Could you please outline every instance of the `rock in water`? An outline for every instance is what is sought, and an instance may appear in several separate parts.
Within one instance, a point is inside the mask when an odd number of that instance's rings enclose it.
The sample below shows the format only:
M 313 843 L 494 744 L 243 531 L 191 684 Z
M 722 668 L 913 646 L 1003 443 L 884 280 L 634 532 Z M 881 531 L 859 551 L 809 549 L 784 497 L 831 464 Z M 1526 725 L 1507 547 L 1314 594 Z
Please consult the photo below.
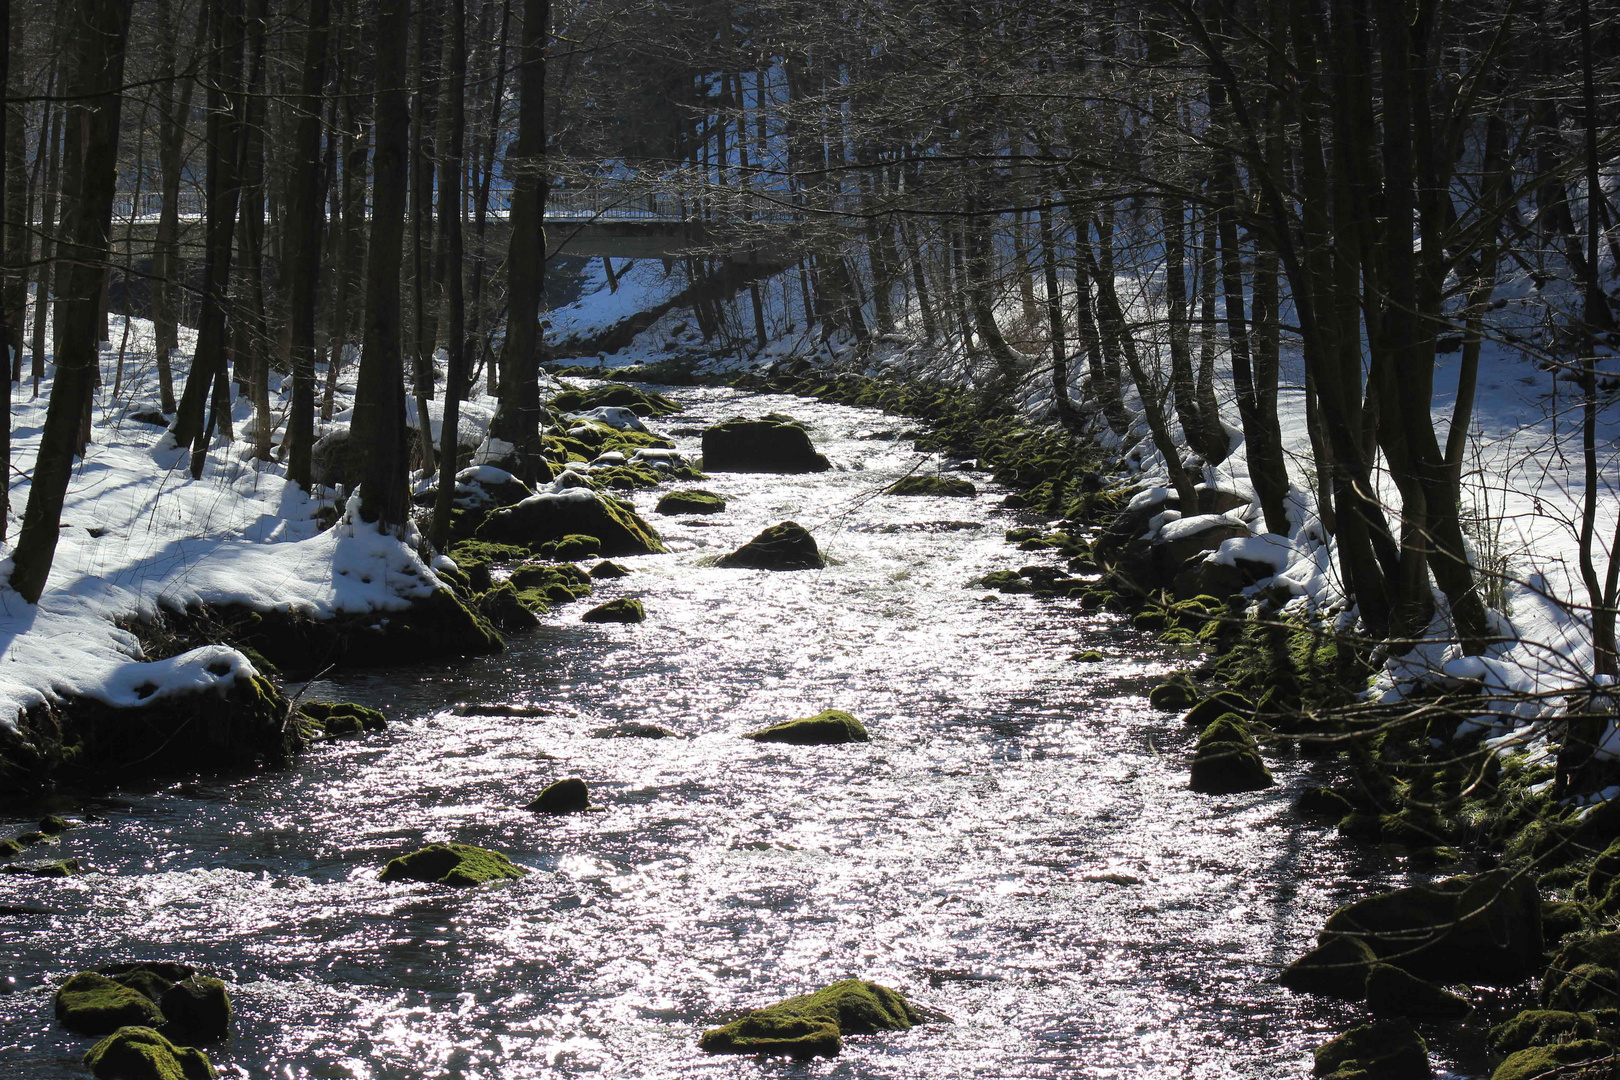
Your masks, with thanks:
M 577 487 L 533 496 L 515 505 L 492 512 L 478 528 L 476 538 L 490 543 L 523 545 L 532 550 L 571 535 L 585 535 L 600 539 L 600 555 L 619 556 L 663 553 L 665 549 L 654 530 L 634 512 L 588 488 Z
M 1468 1001 L 1432 983 L 1415 977 L 1392 965 L 1379 963 L 1368 969 L 1365 984 L 1368 1006 L 1375 1015 L 1458 1020 L 1467 1016 L 1474 1010 Z
M 630 573 L 629 569 L 610 561 L 602 561 L 590 569 L 588 576 L 593 579 L 604 580 L 625 577 Z
M 1293 990 L 1357 1000 L 1364 996 L 1367 970 L 1377 961 L 1376 954 L 1363 942 L 1356 938 L 1334 935 L 1285 968 L 1277 981 Z
M 163 993 L 159 1004 L 171 1027 L 191 1041 L 209 1041 L 224 1038 L 229 1031 L 232 1009 L 226 986 L 221 980 L 204 976 L 194 976 L 175 983 Z
M 1513 985 L 1543 968 L 1540 899 L 1533 879 L 1500 870 L 1382 893 L 1342 908 L 1327 920 L 1321 937 L 1341 934 L 1361 939 L 1382 959 L 1420 978 L 1442 983 Z
M 807 433 L 799 426 L 770 419 L 750 420 L 735 418 L 706 429 L 702 437 L 703 470 L 711 472 L 809 473 L 827 471 L 831 466 L 824 456 L 816 452 Z
M 1200 736 L 1191 766 L 1190 786 L 1192 790 L 1210 794 L 1223 794 L 1262 789 L 1274 783 L 1243 720 L 1235 714 L 1228 713 L 1211 723 Z
M 1614 1049 L 1606 1043 L 1588 1038 L 1564 1043 L 1533 1047 L 1515 1052 L 1502 1062 L 1492 1074 L 1491 1080 L 1538 1080 L 1542 1078 L 1611 1075 Z M 1576 1066 L 1584 1063 L 1602 1063 L 1597 1072 L 1562 1068 L 1560 1066 Z
M 571 777 L 556 782 L 545 788 L 539 796 L 526 806 L 525 810 L 560 815 L 587 810 L 589 806 L 588 787 L 582 779 Z
M 827 745 L 869 741 L 869 734 L 853 715 L 845 711 L 829 709 L 810 717 L 781 722 L 747 734 L 747 738 L 760 742 L 788 743 L 798 745 Z
M 164 1022 L 164 1015 L 156 1002 L 140 991 L 97 972 L 82 972 L 72 977 L 57 990 L 54 999 L 55 1014 L 59 1022 L 70 1030 L 89 1035 L 104 1035 L 129 1025 L 156 1025 Z
M 1594 1015 L 1554 1010 L 1532 1009 L 1523 1011 L 1507 1021 L 1492 1028 L 1489 1035 L 1489 1042 L 1493 1049 L 1503 1053 L 1511 1053 L 1534 1046 L 1596 1038 L 1598 1030 Z
M 711 1053 L 777 1053 L 796 1057 L 833 1056 L 842 1051 L 842 1036 L 887 1031 L 907 1031 L 923 1019 L 898 992 L 875 983 L 858 980 L 844 980 L 813 993 L 792 998 L 755 1011 L 727 1025 L 703 1032 L 699 1048 Z
M 717 494 L 703 490 L 691 489 L 669 492 L 660 498 L 655 508 L 656 512 L 663 515 L 708 515 L 723 512 L 726 507 L 726 500 Z
M 211 1080 L 218 1075 L 206 1056 L 194 1048 L 177 1046 L 153 1028 L 146 1026 L 125 1026 L 95 1045 L 83 1058 L 96 1080 Z
M 632 598 L 619 598 L 600 605 L 585 612 L 580 621 L 591 623 L 639 623 L 645 621 L 646 617 L 644 606 L 640 600 Z
M 1317 1076 L 1337 1075 L 1366 1077 L 1370 1080 L 1424 1080 L 1432 1075 L 1425 1042 L 1407 1020 L 1382 1020 L 1356 1027 L 1318 1048 L 1314 1056 L 1314 1071 Z
M 1189 676 L 1184 673 L 1177 672 L 1167 678 L 1150 692 L 1149 699 L 1150 705 L 1156 709 L 1168 711 L 1177 711 L 1187 709 L 1198 700 L 1197 688 Z
M 380 875 L 380 881 L 411 880 L 460 887 L 473 886 L 495 881 L 520 878 L 529 872 L 514 864 L 503 854 L 469 845 L 452 843 L 430 845 L 408 855 L 398 857 L 390 861 Z
M 977 492 L 975 485 L 965 479 L 930 475 L 913 475 L 902 478 L 888 489 L 889 494 L 898 496 L 919 497 L 950 497 L 959 498 L 976 496 Z
M 807 569 L 821 569 L 826 565 L 813 537 L 806 529 L 794 522 L 789 521 L 780 523 L 765 530 L 739 549 L 720 559 L 717 564 L 722 567 L 788 571 Z

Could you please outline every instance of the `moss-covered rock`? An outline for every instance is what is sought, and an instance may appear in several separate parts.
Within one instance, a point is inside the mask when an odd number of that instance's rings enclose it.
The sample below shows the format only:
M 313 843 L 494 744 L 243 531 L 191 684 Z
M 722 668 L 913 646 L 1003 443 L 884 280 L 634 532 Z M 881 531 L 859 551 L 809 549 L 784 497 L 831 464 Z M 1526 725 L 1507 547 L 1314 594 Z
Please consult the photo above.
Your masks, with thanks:
M 1580 1012 L 1620 1008 L 1620 974 L 1616 968 L 1596 963 L 1585 963 L 1576 966 L 1565 974 L 1550 996 L 1548 1003 L 1553 1009 Z
M 1585 922 L 1580 904 L 1572 901 L 1543 901 L 1541 908 L 1544 938 L 1548 944 L 1554 944 L 1566 937 L 1581 931 Z
M 592 567 L 587 576 L 594 580 L 604 580 L 621 578 L 629 575 L 631 571 L 622 565 L 605 560 Z
M 1191 765 L 1189 786 L 1192 790 L 1208 794 L 1224 794 L 1262 789 L 1271 786 L 1274 782 L 1243 719 L 1235 714 L 1228 713 L 1213 721 L 1200 736 Z
M 1501 1063 L 1492 1074 L 1491 1080 L 1585 1080 L 1601 1075 L 1611 1075 L 1613 1049 L 1608 1043 L 1587 1039 L 1532 1047 L 1514 1053 Z M 1604 1062 L 1605 1066 L 1601 1072 L 1579 1069 L 1582 1064 Z
M 1430 982 L 1415 977 L 1393 965 L 1377 963 L 1367 971 L 1365 987 L 1367 1004 L 1374 1015 L 1461 1020 L 1472 1012 L 1472 1005 L 1465 999 Z
M 1246 721 L 1254 716 L 1254 703 L 1243 695 L 1227 690 L 1222 690 L 1206 698 L 1190 708 L 1181 721 L 1184 725 L 1202 730 L 1225 714 L 1235 714 Z
M 1017 594 L 1032 593 L 1035 587 L 1033 582 L 1027 580 L 1017 572 L 1008 570 L 992 572 L 970 583 L 970 587 L 976 586 L 993 589 L 1004 594 Z
M 1323 935 L 1344 934 L 1360 938 L 1383 960 L 1422 978 L 1441 983 L 1511 985 L 1541 969 L 1543 940 L 1540 917 L 1540 898 L 1532 881 L 1502 869 L 1379 894 L 1339 909 L 1326 923 Z
M 1097 650 L 1085 650 L 1075 654 L 1072 658 L 1074 662 L 1081 663 L 1100 663 L 1106 660 L 1105 654 Z
M 718 560 L 717 565 L 724 567 L 786 571 L 824 568 L 826 564 L 811 533 L 795 522 L 785 521 L 766 529 L 740 548 Z
M 1560 1010 L 1532 1009 L 1522 1011 L 1507 1021 L 1492 1028 L 1489 1034 L 1489 1045 L 1500 1053 L 1511 1053 L 1534 1046 L 1585 1039 L 1594 1039 L 1599 1031 L 1593 1015 Z
M 464 540 L 451 546 L 447 554 L 469 578 L 474 591 L 484 591 L 492 585 L 490 572 L 494 567 L 510 565 L 521 562 L 528 558 L 530 553 L 528 548 L 520 545 L 473 540 Z
M 596 738 L 637 738 L 658 739 L 677 736 L 676 732 L 660 725 L 631 721 L 596 730 L 591 734 Z
M 581 617 L 581 622 L 594 623 L 639 623 L 646 620 L 645 607 L 639 599 L 621 597 L 597 606 L 585 612 Z
M 602 545 L 601 540 L 592 535 L 570 534 L 556 540 L 540 545 L 535 552 L 542 558 L 563 562 L 569 562 L 599 556 Z
M 1332 936 L 1287 966 L 1278 978 L 1281 984 L 1297 991 L 1356 1000 L 1365 996 L 1366 973 L 1377 961 L 1376 954 L 1361 940 L 1349 937 Z
M 532 606 L 536 602 L 553 605 L 566 603 L 589 596 L 594 590 L 594 585 L 588 574 L 571 564 L 526 563 L 517 567 L 512 571 L 509 582 L 518 593 L 519 599 Z
M 37 831 L 44 836 L 57 836 L 73 827 L 72 823 L 57 815 L 52 814 L 42 818 L 37 827 Z
M 1343 1071 L 1360 1069 L 1377 1080 L 1423 1080 L 1433 1075 L 1425 1042 L 1405 1019 L 1389 1019 L 1358 1026 L 1318 1048 L 1314 1056 L 1314 1071 L 1317 1076 L 1326 1076 Z
M 232 1015 L 232 1008 L 226 985 L 220 979 L 194 975 L 174 983 L 160 996 L 159 1005 L 169 1024 L 163 1029 L 171 1034 L 177 1033 L 189 1041 L 210 1041 L 223 1038 L 228 1034 Z
M 588 809 L 590 805 L 588 787 L 581 778 L 571 777 L 555 782 L 545 788 L 538 797 L 525 806 L 526 811 L 559 815 L 581 812 Z
M 759 742 L 787 743 L 797 745 L 826 745 L 869 741 L 869 736 L 863 725 L 851 714 L 841 710 L 827 709 L 811 717 L 785 721 L 747 734 L 746 737 Z
M 521 592 L 508 580 L 497 583 L 489 589 L 477 595 L 473 600 L 475 610 L 502 633 L 510 634 L 535 629 L 540 623 L 538 616 L 549 611 L 549 600 L 543 591 L 529 590 Z M 573 599 L 571 591 L 567 597 Z
M 703 1032 L 699 1042 L 700 1048 L 711 1053 L 773 1053 L 797 1057 L 834 1056 L 842 1051 L 842 1036 L 909 1030 L 923 1019 L 896 990 L 862 980 L 845 980 L 810 994 L 795 997 L 756 1011 L 726 1025 Z
M 465 844 L 450 843 L 430 845 L 410 854 L 394 858 L 386 866 L 379 877 L 380 881 L 412 880 L 459 887 L 465 887 L 523 877 L 529 872 L 514 864 L 504 854 Z
M 477 539 L 493 543 L 522 545 L 532 550 L 571 535 L 599 537 L 602 556 L 618 556 L 662 553 L 666 550 L 654 530 L 631 509 L 588 488 L 569 488 L 559 492 L 540 494 L 515 505 L 492 512 L 479 527 L 475 535 Z
M 1296 802 L 1296 810 L 1304 816 L 1338 822 L 1353 811 L 1353 807 L 1349 800 L 1331 788 L 1323 786 L 1313 786 L 1304 790 Z
M 571 388 L 551 398 L 549 403 L 553 409 L 563 413 L 580 413 L 603 407 L 627 408 L 641 417 L 670 415 L 682 411 L 682 405 L 663 395 L 625 384 L 611 382 L 583 388 Z
M 305 701 L 299 703 L 298 710 L 303 722 L 306 738 L 319 733 L 329 737 L 358 734 L 362 732 L 385 730 L 387 726 L 386 717 L 379 711 L 351 702 Z
M 98 1080 L 210 1080 L 218 1075 L 205 1054 L 193 1048 L 177 1046 L 150 1026 L 126 1026 L 119 1029 L 97 1044 L 85 1055 L 84 1062 Z
M 816 452 L 809 437 L 801 426 L 768 420 L 750 420 L 735 418 L 705 429 L 702 436 L 703 469 L 709 472 L 809 473 L 827 471 L 831 465 L 824 456 Z
M 1149 704 L 1156 709 L 1167 711 L 1179 711 L 1189 707 L 1198 699 L 1198 689 L 1190 677 L 1186 673 L 1177 672 L 1168 677 L 1149 693 Z
M 80 972 L 65 982 L 54 994 L 54 1008 L 57 1021 L 70 1030 L 89 1035 L 104 1035 L 128 1025 L 157 1025 L 163 1023 L 165 1017 L 156 1001 L 139 991 L 98 972 Z
M 661 515 L 708 515 L 720 513 L 726 509 L 726 500 L 716 493 L 697 489 L 685 489 L 669 492 L 661 497 L 654 510 Z
M 41 878 L 63 878 L 76 876 L 84 872 L 78 859 L 64 859 L 37 863 L 19 864 L 8 864 L 0 868 L 0 872 L 15 876 L 27 876 Z
M 943 497 L 962 498 L 975 496 L 977 492 L 975 485 L 965 479 L 934 475 L 913 475 L 902 478 L 888 489 L 890 495 L 913 497 Z

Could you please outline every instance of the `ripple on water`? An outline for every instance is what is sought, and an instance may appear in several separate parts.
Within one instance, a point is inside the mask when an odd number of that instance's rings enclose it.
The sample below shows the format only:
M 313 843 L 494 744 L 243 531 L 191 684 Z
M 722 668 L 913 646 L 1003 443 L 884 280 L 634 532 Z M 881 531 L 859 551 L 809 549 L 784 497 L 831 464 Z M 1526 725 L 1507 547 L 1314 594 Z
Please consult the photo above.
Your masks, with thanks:
M 0 997 L 0 1061 L 32 1077 L 75 1077 L 84 1046 L 49 1023 L 48 987 L 77 967 L 138 955 L 178 956 L 224 970 L 237 986 L 237 1034 L 214 1057 L 237 1076 L 364 1078 L 613 1076 L 1132 1077 L 1299 1076 L 1314 1044 L 1352 1015 L 1340 1007 L 1294 998 L 1266 980 L 1303 947 L 1344 890 L 1345 856 L 1324 835 L 1294 829 L 1279 791 L 1211 800 L 1185 791 L 1186 732 L 1144 706 L 1145 678 L 1165 669 L 1156 653 L 1113 642 L 1109 664 L 1069 663 L 1119 622 L 1066 605 L 963 587 L 983 573 L 1050 557 L 1010 551 L 1000 532 L 1025 520 L 1000 509 L 994 488 L 971 500 L 890 498 L 881 489 L 919 461 L 909 442 L 860 438 L 896 423 L 867 411 L 726 390 L 672 390 L 689 405 L 682 431 L 737 412 L 792 411 L 838 468 L 808 477 L 711 476 L 730 508 L 714 519 L 656 518 L 672 553 L 623 561 L 636 572 L 597 591 L 642 598 L 650 619 L 640 626 L 589 626 L 566 606 L 501 656 L 453 668 L 348 674 L 312 690 L 384 707 L 395 723 L 384 735 L 315 748 L 292 770 L 126 794 L 64 843 L 105 873 L 61 882 L 0 881 L 0 903 L 29 902 L 51 913 L 0 920 L 0 940 L 14 957 Z M 796 1065 L 698 1055 L 696 1032 L 741 1010 L 853 974 L 888 982 L 956 1022 L 854 1041 L 840 1060 Z M 386 858 L 435 839 L 494 846 L 535 872 L 521 882 L 467 893 L 375 881 Z M 776 574 L 718 569 L 706 563 L 783 518 L 812 528 L 832 562 L 825 571 Z M 874 734 L 871 743 L 823 749 L 753 744 L 741 732 L 830 706 L 852 709 Z M 599 812 L 551 820 L 519 809 L 547 783 L 567 774 L 590 783 Z M 547 716 L 454 716 L 465 702 L 568 705 Z M 679 739 L 595 738 L 595 730 L 630 721 L 673 728 Z

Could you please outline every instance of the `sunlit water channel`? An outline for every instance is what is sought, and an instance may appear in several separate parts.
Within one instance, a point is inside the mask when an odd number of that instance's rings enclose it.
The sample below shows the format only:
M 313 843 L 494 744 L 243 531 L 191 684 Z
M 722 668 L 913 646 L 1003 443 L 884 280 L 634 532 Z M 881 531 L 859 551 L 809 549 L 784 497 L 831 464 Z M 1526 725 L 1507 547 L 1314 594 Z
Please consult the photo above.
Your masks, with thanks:
M 1329 832 L 1304 826 L 1290 807 L 1305 766 L 1283 760 L 1272 791 L 1212 799 L 1185 789 L 1190 733 L 1146 705 L 1145 690 L 1177 661 L 1114 616 L 966 587 L 972 578 L 1039 559 L 1005 544 L 1003 530 L 1024 523 L 982 473 L 975 500 L 893 498 L 880 490 L 919 462 L 904 419 L 797 399 L 704 389 L 672 391 L 689 411 L 656 423 L 695 456 L 701 426 L 728 415 L 789 411 L 806 423 L 835 471 L 805 478 L 716 474 L 702 485 L 731 500 L 713 519 L 654 518 L 655 490 L 634 496 L 674 553 L 625 561 L 635 573 L 554 614 L 497 658 L 441 668 L 346 673 L 309 691 L 378 705 L 393 722 L 386 734 L 314 747 L 290 770 L 117 791 L 50 854 L 81 858 L 96 872 L 62 882 L 0 877 L 0 904 L 35 910 L 0 916 L 0 1077 L 80 1077 L 86 1041 L 54 1025 L 49 990 L 75 970 L 132 957 L 183 958 L 226 977 L 238 1012 L 232 1039 L 208 1050 L 225 1075 L 292 1078 L 537 1077 L 1296 1077 L 1309 1074 L 1309 1050 L 1352 1020 L 1353 1008 L 1296 996 L 1270 982 L 1337 904 L 1368 889 L 1369 867 Z M 884 982 L 954 1020 L 901 1034 L 851 1038 L 840 1059 L 810 1062 L 704 1056 L 697 1034 L 747 1009 L 853 975 Z M 522 882 L 468 891 L 375 880 L 386 859 L 437 839 L 496 847 L 535 872 Z M 723 571 L 705 563 L 783 518 L 811 527 L 833 564 L 822 572 Z M 740 733 L 829 706 L 853 710 L 874 734 L 868 745 L 814 748 L 753 744 Z M 599 811 L 558 820 L 521 810 L 547 782 L 572 774 L 587 780 Z M 585 606 L 620 594 L 643 599 L 649 621 L 633 627 L 580 624 Z M 544 717 L 453 715 L 460 703 L 548 706 Z M 664 725 L 680 738 L 600 738 L 594 733 L 627 722 Z M 1088 647 L 1108 654 L 1102 665 L 1070 661 Z

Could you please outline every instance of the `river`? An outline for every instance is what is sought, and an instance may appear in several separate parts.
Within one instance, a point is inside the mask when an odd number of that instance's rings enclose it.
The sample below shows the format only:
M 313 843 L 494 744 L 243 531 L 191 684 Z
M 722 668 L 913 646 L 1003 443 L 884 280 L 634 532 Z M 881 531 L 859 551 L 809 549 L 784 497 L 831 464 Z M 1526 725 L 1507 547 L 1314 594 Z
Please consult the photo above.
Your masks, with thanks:
M 904 419 L 834 405 L 720 389 L 673 389 L 688 411 L 655 423 L 695 456 L 701 427 L 728 415 L 792 412 L 836 467 L 813 476 L 714 475 L 702 485 L 729 498 L 728 512 L 707 520 L 653 516 L 657 490 L 634 496 L 673 553 L 622 561 L 635 572 L 552 614 L 500 656 L 453 666 L 343 673 L 307 691 L 379 706 L 392 721 L 387 733 L 313 747 L 289 770 L 127 788 L 97 799 L 59 847 L 95 872 L 59 882 L 0 877 L 0 902 L 42 911 L 0 916 L 0 1076 L 80 1077 L 86 1041 L 52 1021 L 50 989 L 78 969 L 137 956 L 192 960 L 232 984 L 236 1033 L 208 1051 L 224 1075 L 280 1078 L 551 1077 L 1303 1077 L 1314 1047 L 1352 1022 L 1356 1007 L 1296 996 L 1269 980 L 1305 948 L 1334 906 L 1366 892 L 1379 866 L 1290 809 L 1306 767 L 1275 761 L 1276 789 L 1220 798 L 1186 790 L 1190 732 L 1146 704 L 1146 689 L 1187 657 L 1158 647 L 1115 615 L 964 586 L 986 572 L 1042 560 L 1004 542 L 1004 529 L 1029 523 L 980 472 L 976 499 L 901 499 L 880 492 L 919 461 Z M 854 975 L 885 983 L 954 1019 L 901 1034 L 850 1038 L 840 1059 L 807 1063 L 703 1055 L 697 1034 L 750 1008 Z M 375 880 L 386 859 L 440 839 L 496 847 L 535 872 L 521 882 L 469 891 Z M 811 527 L 832 563 L 824 572 L 719 570 L 706 562 L 784 518 Z M 871 744 L 817 748 L 754 744 L 740 733 L 830 706 L 852 710 L 874 735 Z M 520 809 L 550 781 L 571 774 L 587 780 L 598 811 L 555 820 Z M 643 599 L 649 619 L 639 626 L 581 624 L 584 607 L 621 594 Z M 539 705 L 556 711 L 539 717 L 455 715 L 454 705 Z M 602 738 L 595 733 L 628 722 L 664 725 L 679 738 Z M 1093 647 L 1108 661 L 1076 665 L 1071 655 Z

